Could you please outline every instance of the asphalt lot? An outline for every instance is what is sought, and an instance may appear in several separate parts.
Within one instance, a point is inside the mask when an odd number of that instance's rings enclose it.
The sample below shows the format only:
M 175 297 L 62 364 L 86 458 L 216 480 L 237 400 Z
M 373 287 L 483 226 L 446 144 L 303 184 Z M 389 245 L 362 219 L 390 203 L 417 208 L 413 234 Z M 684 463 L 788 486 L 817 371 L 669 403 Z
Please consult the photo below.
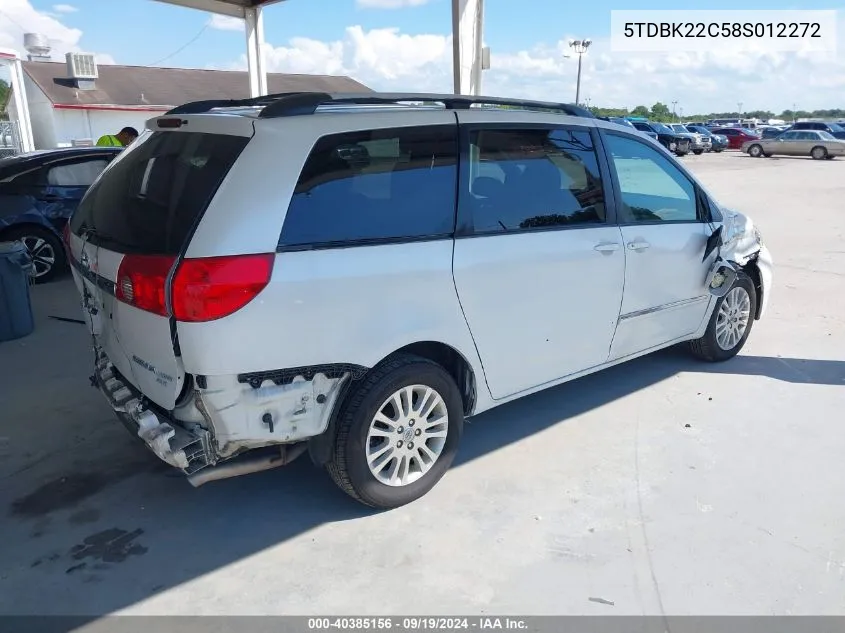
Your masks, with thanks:
M 305 458 L 287 468 L 191 488 L 132 439 L 88 381 L 92 353 L 83 326 L 49 317 L 80 318 L 70 280 L 35 288 L 36 333 L 0 347 L 0 614 L 459 614 L 845 614 L 845 433 L 842 428 L 845 382 L 845 160 L 754 159 L 730 152 L 683 159 L 718 197 L 756 219 L 775 259 L 775 285 L 767 318 L 757 323 L 742 356 L 722 365 L 700 364 L 676 349 L 665 351 L 499 408 L 472 420 L 466 429 L 457 465 L 429 495 L 408 507 L 385 513 L 371 512 L 351 501 Z

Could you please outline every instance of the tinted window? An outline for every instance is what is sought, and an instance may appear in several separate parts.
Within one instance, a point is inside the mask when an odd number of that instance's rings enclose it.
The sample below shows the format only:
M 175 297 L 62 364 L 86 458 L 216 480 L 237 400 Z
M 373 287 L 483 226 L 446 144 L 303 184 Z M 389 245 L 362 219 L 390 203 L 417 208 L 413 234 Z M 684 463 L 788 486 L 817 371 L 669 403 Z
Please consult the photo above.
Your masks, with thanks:
M 789 132 L 785 132 L 781 134 L 778 138 L 782 139 L 786 141 L 793 140 L 799 140 L 801 133 L 796 131 L 791 131 Z
M 654 131 L 663 134 L 673 134 L 672 130 L 663 124 L 659 123 L 652 123 Z
M 828 132 L 823 131 L 818 133 L 818 135 L 821 139 L 826 140 L 836 140 L 836 139 L 833 135 Z
M 621 222 L 696 221 L 698 217 L 694 185 L 664 154 L 632 138 L 609 134 L 607 138 L 607 145 L 618 180 L 621 193 Z
M 71 221 L 71 230 L 78 235 L 83 230 L 91 230 L 88 240 L 120 252 L 156 254 L 177 254 L 188 237 L 195 223 L 205 211 L 218 187 L 249 139 L 244 137 L 201 133 L 155 132 L 115 160 L 103 177 L 89 190 Z
M 462 197 L 462 205 L 472 223 L 474 233 L 494 233 L 601 223 L 606 220 L 602 184 L 592 139 L 586 130 L 546 129 L 493 129 L 472 131 L 470 139 L 469 193 Z
M 305 164 L 288 209 L 279 245 L 283 247 L 298 247 L 367 241 L 450 236 L 454 229 L 457 150 L 457 128 L 453 125 L 354 132 L 323 137 L 317 142 Z
M 48 166 L 46 179 L 48 184 L 52 186 L 74 186 L 89 187 L 108 164 L 108 160 L 101 158 L 96 159 L 64 163 Z

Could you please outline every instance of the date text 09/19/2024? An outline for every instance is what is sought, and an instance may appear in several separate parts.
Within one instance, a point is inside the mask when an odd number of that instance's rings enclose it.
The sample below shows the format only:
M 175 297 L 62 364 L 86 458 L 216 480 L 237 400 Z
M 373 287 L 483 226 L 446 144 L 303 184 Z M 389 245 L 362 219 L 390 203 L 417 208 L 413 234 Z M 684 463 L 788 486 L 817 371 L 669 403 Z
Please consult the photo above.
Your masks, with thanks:
M 499 617 L 477 617 L 473 618 L 457 617 L 404 617 L 400 618 L 358 617 L 321 617 L 308 619 L 308 629 L 314 631 L 344 630 L 399 631 L 437 631 L 460 630 L 520 630 L 528 628 L 525 620 L 519 618 Z

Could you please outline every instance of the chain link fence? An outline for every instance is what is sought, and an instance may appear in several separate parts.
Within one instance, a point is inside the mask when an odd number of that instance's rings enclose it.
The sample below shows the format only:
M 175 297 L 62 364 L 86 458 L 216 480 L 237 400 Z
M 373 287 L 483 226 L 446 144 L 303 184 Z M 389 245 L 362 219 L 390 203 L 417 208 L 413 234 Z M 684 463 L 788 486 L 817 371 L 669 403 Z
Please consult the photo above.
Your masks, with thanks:
M 0 159 L 20 153 L 22 148 L 21 139 L 18 126 L 16 121 L 0 120 Z

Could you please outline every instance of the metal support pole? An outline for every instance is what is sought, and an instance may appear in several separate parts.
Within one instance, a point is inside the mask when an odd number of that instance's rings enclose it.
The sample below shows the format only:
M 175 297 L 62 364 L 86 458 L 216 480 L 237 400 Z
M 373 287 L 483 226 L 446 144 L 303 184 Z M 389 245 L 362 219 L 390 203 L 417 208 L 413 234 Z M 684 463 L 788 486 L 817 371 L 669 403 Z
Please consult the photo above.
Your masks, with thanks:
M 255 97 L 268 94 L 267 77 L 263 51 L 264 45 L 264 29 L 262 7 L 244 9 L 244 17 L 246 29 L 247 55 L 250 90 L 250 96 Z
M 576 105 L 580 105 L 580 89 L 581 77 L 582 61 L 583 53 L 578 53 L 578 69 L 577 73 L 576 94 L 576 102 L 575 100 Z
M 34 150 L 35 148 L 28 102 L 25 85 L 24 75 L 21 61 L 18 56 L 11 60 L 10 69 L 11 88 L 17 114 L 18 130 L 22 152 L 29 152 Z

